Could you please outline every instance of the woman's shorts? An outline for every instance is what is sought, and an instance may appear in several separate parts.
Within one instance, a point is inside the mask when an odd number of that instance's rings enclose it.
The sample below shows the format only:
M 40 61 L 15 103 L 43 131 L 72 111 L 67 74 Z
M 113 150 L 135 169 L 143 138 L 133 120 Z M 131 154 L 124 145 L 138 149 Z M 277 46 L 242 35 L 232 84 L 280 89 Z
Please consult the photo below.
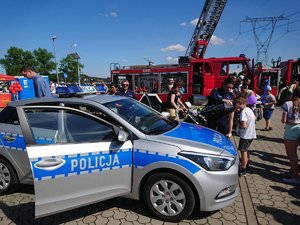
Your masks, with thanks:
M 300 124 L 286 124 L 285 127 L 284 134 L 284 138 L 288 140 L 297 140 L 300 136 Z
M 240 152 L 248 151 L 249 148 L 253 140 L 254 139 L 246 139 L 240 138 L 239 143 L 238 150 L 242 151 Z
M 170 113 L 170 118 L 171 120 L 175 120 L 177 116 L 176 109 L 170 108 L 165 109 L 168 110 L 166 111 Z
M 274 109 L 263 109 L 263 117 L 265 120 L 269 120 L 271 117 L 273 113 Z

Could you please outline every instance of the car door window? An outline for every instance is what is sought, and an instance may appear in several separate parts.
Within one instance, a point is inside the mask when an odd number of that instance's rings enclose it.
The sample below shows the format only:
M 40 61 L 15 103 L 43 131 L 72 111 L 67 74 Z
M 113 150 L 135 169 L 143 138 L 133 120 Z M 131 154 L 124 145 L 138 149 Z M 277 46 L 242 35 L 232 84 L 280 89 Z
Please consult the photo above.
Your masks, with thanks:
M 85 114 L 81 114 L 80 112 L 76 111 L 61 109 L 26 109 L 25 112 L 28 122 L 35 140 L 35 144 L 48 144 L 71 143 L 96 142 L 107 141 L 112 141 L 115 136 L 112 126 L 109 125 L 104 122 L 98 120 Z
M 17 113 L 16 109 L 17 108 L 8 106 L 6 107 L 1 111 L 0 116 L 0 123 L 3 123 L 15 125 L 20 125 L 19 119 Z

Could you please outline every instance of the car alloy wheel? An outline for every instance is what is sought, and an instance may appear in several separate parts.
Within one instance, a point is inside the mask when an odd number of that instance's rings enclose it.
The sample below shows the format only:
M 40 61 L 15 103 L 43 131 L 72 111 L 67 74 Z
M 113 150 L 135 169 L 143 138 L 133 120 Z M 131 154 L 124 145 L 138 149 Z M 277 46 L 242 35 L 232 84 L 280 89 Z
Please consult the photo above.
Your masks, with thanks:
M 7 193 L 8 191 L 12 191 L 12 190 L 16 183 L 17 185 L 17 178 L 14 171 L 10 165 L 9 163 L 8 163 L 4 160 L 0 158 L 0 194 Z
M 195 204 L 195 200 L 193 192 L 189 185 L 181 178 L 172 174 L 166 173 L 157 173 L 150 176 L 147 180 L 145 186 L 144 198 L 148 207 L 152 212 L 155 215 L 160 219 L 165 220 L 163 221 L 177 222 L 182 220 L 189 216 L 192 212 L 194 208 Z

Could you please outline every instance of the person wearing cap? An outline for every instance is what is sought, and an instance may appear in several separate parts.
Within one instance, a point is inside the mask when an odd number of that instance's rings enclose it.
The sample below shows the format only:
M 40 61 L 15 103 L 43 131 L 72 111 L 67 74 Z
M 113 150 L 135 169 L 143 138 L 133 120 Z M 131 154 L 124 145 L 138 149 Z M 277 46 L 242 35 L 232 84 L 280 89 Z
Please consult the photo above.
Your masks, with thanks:
M 21 74 L 27 78 L 33 80 L 33 84 L 35 93 L 35 95 L 37 98 L 44 97 L 53 97 L 49 85 L 47 85 L 45 79 L 37 73 L 33 66 L 28 65 L 24 65 L 21 70 Z
M 272 86 L 268 86 L 266 87 L 266 91 L 265 100 L 263 106 L 263 118 L 265 119 L 266 123 L 266 125 L 264 129 L 261 130 L 265 131 L 269 131 L 272 130 L 271 119 L 273 112 L 275 108 L 276 100 L 275 96 L 271 93 L 272 88 L 270 87 Z

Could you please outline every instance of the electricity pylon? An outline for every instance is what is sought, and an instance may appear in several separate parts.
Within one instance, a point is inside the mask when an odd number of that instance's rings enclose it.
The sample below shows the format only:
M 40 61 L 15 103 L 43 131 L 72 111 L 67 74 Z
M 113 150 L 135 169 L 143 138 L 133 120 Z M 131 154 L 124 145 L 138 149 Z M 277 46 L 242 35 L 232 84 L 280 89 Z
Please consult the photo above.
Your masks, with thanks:
M 255 18 L 251 18 L 247 16 L 245 20 L 241 21 L 242 22 L 250 22 L 252 25 L 253 30 L 252 30 L 254 35 L 257 49 L 257 53 L 256 62 L 261 62 L 265 65 L 269 64 L 268 63 L 268 51 L 269 47 L 275 28 L 277 22 L 283 20 L 290 20 L 282 15 L 278 17 L 269 17 Z M 258 29 L 262 28 L 262 33 L 266 36 L 267 36 L 265 40 L 263 42 L 262 40 L 259 36 L 257 32 Z M 271 27 L 270 33 L 266 33 L 268 26 L 272 26 Z M 263 22 L 265 25 L 264 27 L 262 24 Z M 261 56 L 263 53 L 264 57 Z

